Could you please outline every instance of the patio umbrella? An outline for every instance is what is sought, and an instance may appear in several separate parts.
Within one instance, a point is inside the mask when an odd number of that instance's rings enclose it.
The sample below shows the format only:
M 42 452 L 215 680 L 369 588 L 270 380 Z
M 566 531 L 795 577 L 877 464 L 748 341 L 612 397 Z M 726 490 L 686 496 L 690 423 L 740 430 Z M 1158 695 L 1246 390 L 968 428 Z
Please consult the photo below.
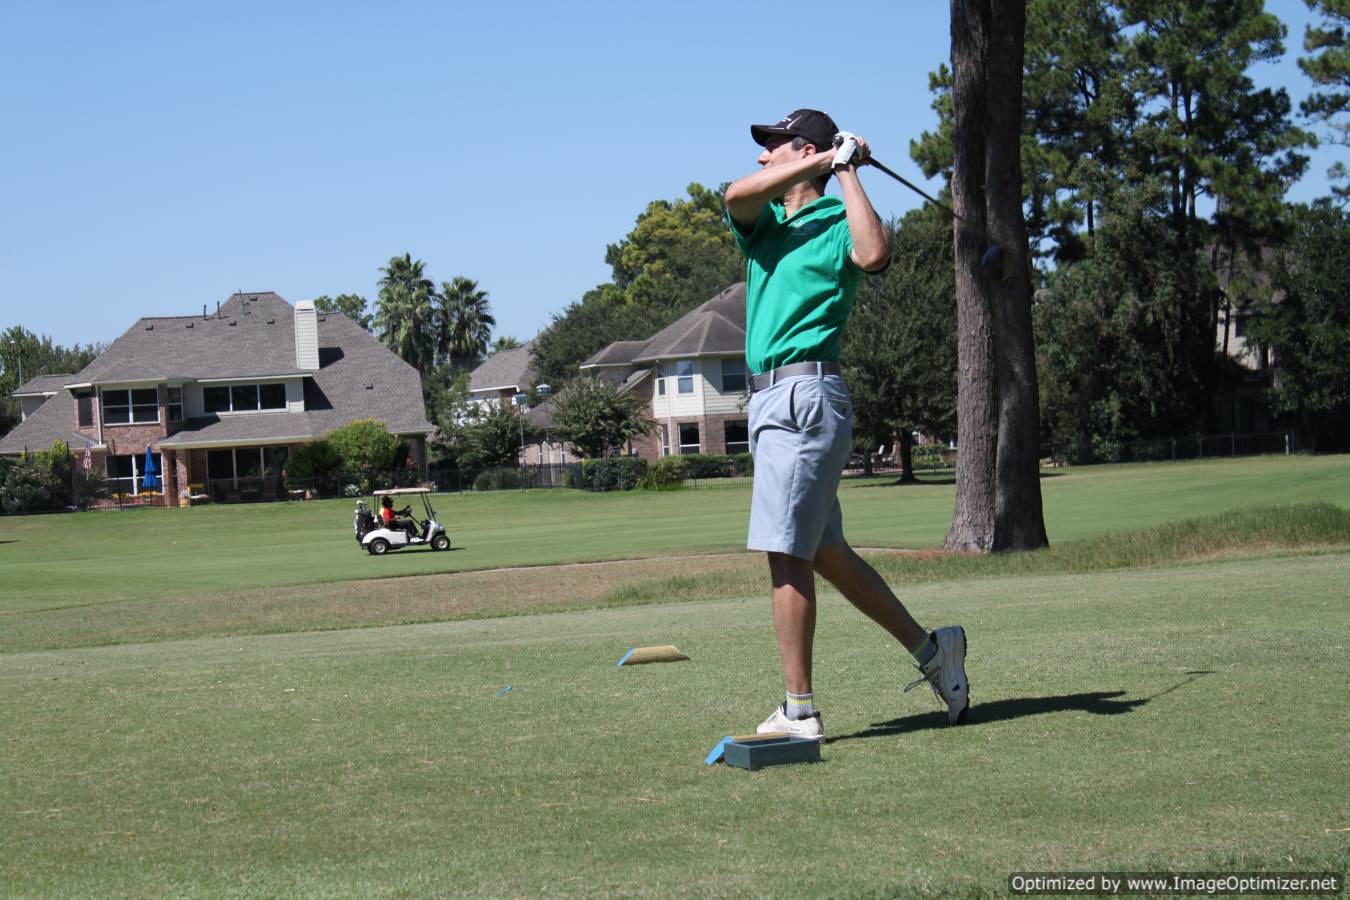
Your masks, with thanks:
M 156 488 L 161 486 L 161 482 L 157 474 L 156 466 L 149 444 L 146 450 L 146 456 L 142 480 L 142 489 Z

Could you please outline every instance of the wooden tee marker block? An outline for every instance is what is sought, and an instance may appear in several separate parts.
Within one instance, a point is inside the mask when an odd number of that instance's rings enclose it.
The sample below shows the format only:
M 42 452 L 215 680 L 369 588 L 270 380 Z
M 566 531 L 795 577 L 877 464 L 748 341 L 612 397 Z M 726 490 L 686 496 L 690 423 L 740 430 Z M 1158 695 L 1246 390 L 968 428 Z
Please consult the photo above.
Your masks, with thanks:
M 776 765 L 820 761 L 820 742 L 784 733 L 769 733 L 724 737 L 713 749 L 705 760 L 705 764 L 713 764 L 720 759 L 730 765 L 751 770 Z
M 663 645 L 659 646 L 630 648 L 618 662 L 618 666 L 634 665 L 650 663 L 680 661 L 689 660 L 688 656 L 684 654 L 674 645 Z

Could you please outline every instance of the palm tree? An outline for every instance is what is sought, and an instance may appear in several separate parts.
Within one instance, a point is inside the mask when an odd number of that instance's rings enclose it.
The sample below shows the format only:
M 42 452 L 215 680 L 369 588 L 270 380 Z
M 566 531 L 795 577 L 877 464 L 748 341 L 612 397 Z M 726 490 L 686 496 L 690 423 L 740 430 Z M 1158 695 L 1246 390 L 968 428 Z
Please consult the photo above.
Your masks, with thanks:
M 387 266 L 380 269 L 384 276 L 379 281 L 379 292 L 374 319 L 380 341 L 423 374 L 430 372 L 435 366 L 439 343 L 435 309 L 433 305 L 434 283 L 424 275 L 425 263 L 406 254 L 402 257 L 392 257 Z
M 491 313 L 487 292 L 479 289 L 477 281 L 457 275 L 451 282 L 443 282 L 437 300 L 437 316 L 439 327 L 439 339 L 438 356 L 441 361 L 449 361 L 454 369 L 465 369 L 471 367 L 484 356 L 490 344 L 492 327 L 497 323 Z

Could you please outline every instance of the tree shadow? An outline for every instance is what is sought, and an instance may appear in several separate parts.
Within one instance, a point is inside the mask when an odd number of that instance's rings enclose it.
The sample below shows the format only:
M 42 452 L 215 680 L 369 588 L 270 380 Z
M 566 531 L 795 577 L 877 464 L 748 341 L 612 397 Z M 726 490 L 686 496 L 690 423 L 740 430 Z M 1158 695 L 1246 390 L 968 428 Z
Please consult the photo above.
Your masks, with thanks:
M 10 544 L 19 542 L 15 538 L 10 540 L 0 540 L 0 544 Z
M 1036 715 L 1064 712 L 1085 712 L 1097 715 L 1119 715 L 1124 714 L 1183 687 L 1202 675 L 1213 674 L 1213 670 L 1193 670 L 1184 673 L 1190 677 L 1153 695 L 1136 699 L 1121 699 L 1126 691 L 1100 691 L 1054 696 L 1014 698 L 974 704 L 970 707 L 964 728 Z M 827 738 L 826 743 L 858 739 L 891 736 L 918 731 L 950 727 L 945 712 L 934 711 L 876 723 L 855 733 Z

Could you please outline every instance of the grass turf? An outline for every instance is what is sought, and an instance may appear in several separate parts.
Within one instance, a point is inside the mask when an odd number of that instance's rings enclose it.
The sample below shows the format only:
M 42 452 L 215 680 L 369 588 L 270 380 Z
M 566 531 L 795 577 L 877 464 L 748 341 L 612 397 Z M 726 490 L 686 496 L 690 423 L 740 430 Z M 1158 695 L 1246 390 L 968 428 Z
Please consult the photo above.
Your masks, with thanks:
M 208 639 L 0 656 L 0 717 L 12 724 L 0 749 L 0 883 L 10 895 L 341 896 L 364 895 L 765 895 L 785 885 L 784 858 L 800 853 L 789 893 L 804 895 L 1002 895 L 1009 871 L 1061 869 L 1347 869 L 1350 710 L 1338 695 L 1350 672 L 1345 575 L 1350 557 L 1344 550 L 1272 558 L 1228 559 L 1072 574 L 1016 573 L 915 583 L 906 595 L 922 622 L 962 621 L 971 636 L 972 723 L 949 729 L 929 696 L 897 692 L 909 670 L 892 642 L 834 595 L 822 596 L 816 686 L 831 737 L 821 764 L 751 772 L 701 765 L 702 756 L 722 734 L 750 730 L 778 698 L 779 675 L 766 606 L 759 597 L 375 629 Z M 613 663 L 628 645 L 676 642 L 693 661 L 620 670 Z
M 872 554 L 923 622 L 961 621 L 971 633 L 972 724 L 949 730 L 929 697 L 897 692 L 908 671 L 893 643 L 833 594 L 822 594 L 816 683 L 831 738 L 822 765 L 748 773 L 700 763 L 722 734 L 750 730 L 777 698 L 780 679 L 764 595 L 762 559 L 738 554 L 334 583 L 334 579 L 505 564 L 524 549 L 554 562 L 730 549 L 744 526 L 744 489 L 599 497 L 559 492 L 449 498 L 466 551 L 368 560 L 346 541 L 348 503 L 0 519 L 0 563 L 11 573 L 0 592 L 0 714 L 9 727 L 0 750 L 0 886 L 11 896 L 570 895 L 766 894 L 782 887 L 785 852 L 806 848 L 790 892 L 814 895 L 1002 895 L 1013 869 L 1346 870 L 1350 821 L 1344 741 L 1350 714 L 1334 687 L 1345 683 L 1350 512 L 1344 457 L 1084 469 L 1044 480 L 1052 550 L 989 558 Z M 849 483 L 843 501 L 855 544 L 932 547 L 942 539 L 951 486 L 894 487 L 876 480 Z M 693 661 L 627 670 L 612 665 L 628 645 L 677 642 Z M 578 604 L 612 608 L 484 618 Z M 457 618 L 480 617 L 376 629 L 367 623 Z M 1244 505 L 1312 501 L 1319 505 L 1240 510 Z
M 596 494 L 562 490 L 439 496 L 435 503 L 457 546 L 447 554 L 416 548 L 374 560 L 358 550 L 351 532 L 351 501 L 94 512 L 60 516 L 0 517 L 0 617 L 46 610 L 191 597 L 206 593 L 444 572 L 743 550 L 750 488 L 743 484 L 706 490 Z M 1303 456 L 1055 470 L 1042 480 L 1048 532 L 1053 544 L 1262 504 L 1322 501 L 1350 508 L 1350 456 Z M 934 548 L 940 546 L 952 513 L 954 488 L 949 484 L 897 486 L 885 478 L 847 480 L 840 494 L 849 540 L 858 547 Z

